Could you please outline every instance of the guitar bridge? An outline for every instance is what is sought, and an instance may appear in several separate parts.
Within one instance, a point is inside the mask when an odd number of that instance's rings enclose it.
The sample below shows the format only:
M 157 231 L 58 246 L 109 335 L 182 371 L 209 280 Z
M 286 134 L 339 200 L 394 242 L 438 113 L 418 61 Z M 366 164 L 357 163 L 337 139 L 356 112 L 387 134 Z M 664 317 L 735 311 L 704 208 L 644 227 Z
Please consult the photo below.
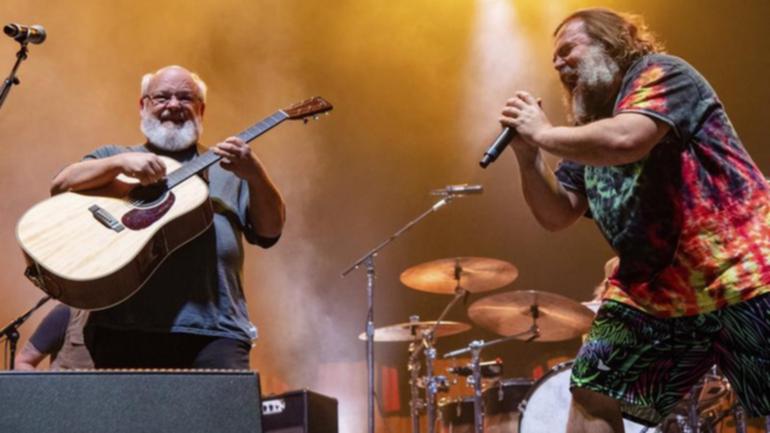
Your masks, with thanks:
M 121 223 L 108 212 L 104 209 L 97 205 L 93 205 L 87 209 L 92 213 L 94 218 L 106 227 L 119 233 L 125 228 Z

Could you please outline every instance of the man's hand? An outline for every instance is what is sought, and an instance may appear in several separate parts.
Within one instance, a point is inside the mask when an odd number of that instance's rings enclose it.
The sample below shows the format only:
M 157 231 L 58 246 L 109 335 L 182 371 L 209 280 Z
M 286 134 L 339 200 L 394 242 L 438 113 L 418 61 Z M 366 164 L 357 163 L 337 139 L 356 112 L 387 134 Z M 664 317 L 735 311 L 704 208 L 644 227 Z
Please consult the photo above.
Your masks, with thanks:
M 507 101 L 499 121 L 504 126 L 515 128 L 518 133 L 518 137 L 512 143 L 513 148 L 519 153 L 529 154 L 532 156 L 537 153 L 537 148 L 539 144 L 538 138 L 539 134 L 548 129 L 552 128 L 551 124 L 541 107 L 540 102 L 527 92 L 519 91 L 514 96 Z
M 243 179 L 248 183 L 249 197 L 248 215 L 255 232 L 261 236 L 268 238 L 274 238 L 280 236 L 285 220 L 285 207 L 282 197 L 270 179 L 262 164 L 244 141 L 236 137 L 229 137 L 224 141 L 217 144 L 211 150 L 222 157 L 220 164 L 223 168 L 232 172 L 237 176 Z
M 225 169 L 232 172 L 239 177 L 246 179 L 254 175 L 260 170 L 261 166 L 260 162 L 251 150 L 248 144 L 238 137 L 229 137 L 226 140 L 215 145 L 212 149 L 214 153 L 222 157 L 220 165 Z
M 155 154 L 139 152 L 128 152 L 115 155 L 119 162 L 120 172 L 125 175 L 139 180 L 142 185 L 149 185 L 159 181 L 166 175 L 166 167 L 162 160 Z

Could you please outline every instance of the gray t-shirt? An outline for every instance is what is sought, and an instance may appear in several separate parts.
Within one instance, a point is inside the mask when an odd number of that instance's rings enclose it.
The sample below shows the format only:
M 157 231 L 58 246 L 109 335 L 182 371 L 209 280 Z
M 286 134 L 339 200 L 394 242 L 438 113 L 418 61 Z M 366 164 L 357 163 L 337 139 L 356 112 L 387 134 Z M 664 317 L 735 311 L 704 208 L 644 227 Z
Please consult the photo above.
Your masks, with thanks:
M 242 272 L 244 256 L 241 235 L 250 243 L 267 248 L 276 243 L 279 238 L 264 238 L 255 233 L 248 216 L 249 193 L 248 183 L 215 164 L 208 168 L 209 195 L 215 212 L 213 223 L 206 231 L 174 252 L 167 258 L 139 291 L 123 303 L 105 310 L 92 312 L 88 325 L 134 331 L 185 333 L 237 339 L 249 342 L 257 338 L 257 329 L 249 319 L 242 284 Z M 87 155 L 83 159 L 100 159 L 124 152 L 150 152 L 169 157 L 183 163 L 198 156 L 195 147 L 178 152 L 164 152 L 145 144 L 131 147 L 109 145 L 102 147 Z

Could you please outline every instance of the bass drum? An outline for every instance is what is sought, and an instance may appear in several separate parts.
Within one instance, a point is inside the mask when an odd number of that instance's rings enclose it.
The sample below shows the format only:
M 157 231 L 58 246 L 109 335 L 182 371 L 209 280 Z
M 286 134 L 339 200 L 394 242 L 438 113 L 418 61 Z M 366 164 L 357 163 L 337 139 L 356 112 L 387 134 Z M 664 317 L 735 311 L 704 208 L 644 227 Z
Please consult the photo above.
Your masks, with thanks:
M 573 361 L 569 361 L 560 364 L 551 369 L 547 374 L 537 381 L 520 405 L 521 415 L 519 425 L 519 433 L 561 433 L 566 432 L 571 396 L 569 388 L 569 383 Z M 642 433 L 655 431 L 644 426 L 624 419 L 625 433 Z

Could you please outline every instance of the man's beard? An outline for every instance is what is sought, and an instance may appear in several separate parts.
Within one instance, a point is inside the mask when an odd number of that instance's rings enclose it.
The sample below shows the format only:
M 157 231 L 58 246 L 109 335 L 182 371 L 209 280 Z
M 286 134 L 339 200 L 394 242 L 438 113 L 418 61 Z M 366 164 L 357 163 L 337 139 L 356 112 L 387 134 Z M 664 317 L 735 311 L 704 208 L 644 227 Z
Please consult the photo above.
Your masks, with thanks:
M 565 85 L 566 92 L 564 100 L 573 123 L 580 125 L 611 116 L 613 111 L 614 87 L 620 68 L 617 62 L 608 54 L 604 48 L 598 45 L 593 45 L 587 49 L 587 54 L 581 60 L 575 70 L 569 70 L 565 72 L 574 74 L 577 78 L 573 86 Z
M 153 114 L 148 109 L 143 109 L 141 113 L 141 122 L 140 126 L 141 130 L 150 143 L 163 150 L 172 152 L 186 149 L 196 143 L 202 131 L 202 126 L 198 119 L 190 120 L 185 121 L 183 125 L 178 125 L 170 121 L 162 122 Z

